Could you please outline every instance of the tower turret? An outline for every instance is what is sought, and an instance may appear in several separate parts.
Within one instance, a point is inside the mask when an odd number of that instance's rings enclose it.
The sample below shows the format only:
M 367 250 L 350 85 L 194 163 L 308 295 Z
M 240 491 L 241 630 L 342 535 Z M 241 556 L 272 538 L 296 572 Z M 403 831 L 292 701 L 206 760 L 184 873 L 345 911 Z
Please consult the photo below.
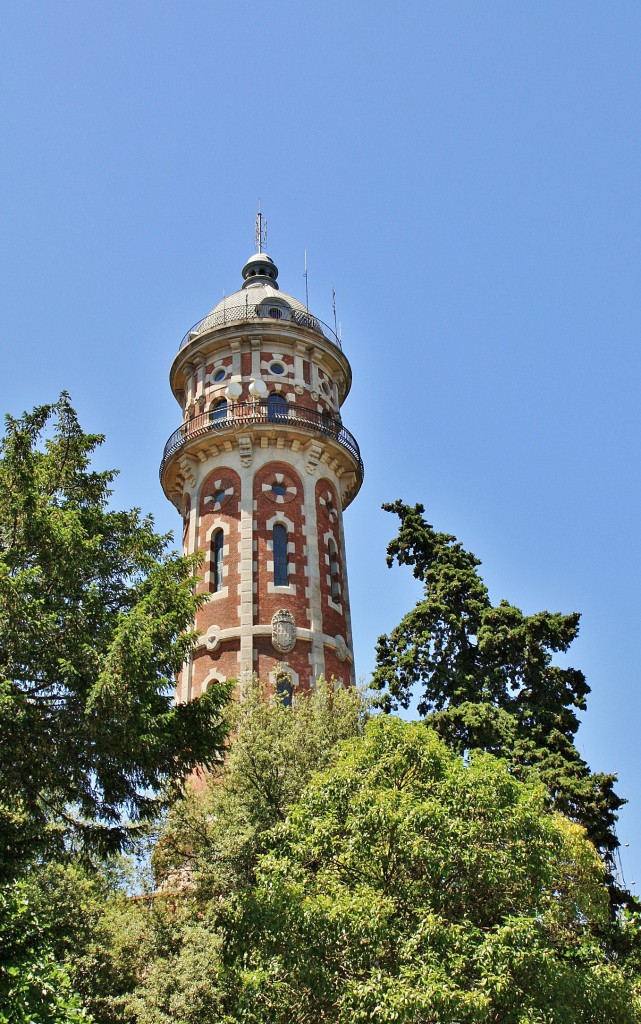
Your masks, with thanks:
M 278 268 L 265 252 L 252 255 L 242 269 L 242 288 L 224 299 L 185 335 L 170 371 L 171 388 L 182 409 L 182 423 L 166 443 L 160 470 L 162 488 L 184 518 L 184 553 L 203 551 L 202 586 L 211 598 L 199 611 L 196 626 L 202 634 L 200 644 L 180 676 L 178 698 L 186 701 L 202 692 L 210 682 L 255 674 L 276 686 L 308 688 L 321 673 L 346 685 L 355 680 L 342 515 L 362 485 L 363 467 L 358 445 L 341 420 L 340 410 L 351 386 L 351 369 L 338 337 L 300 302 L 277 287 Z

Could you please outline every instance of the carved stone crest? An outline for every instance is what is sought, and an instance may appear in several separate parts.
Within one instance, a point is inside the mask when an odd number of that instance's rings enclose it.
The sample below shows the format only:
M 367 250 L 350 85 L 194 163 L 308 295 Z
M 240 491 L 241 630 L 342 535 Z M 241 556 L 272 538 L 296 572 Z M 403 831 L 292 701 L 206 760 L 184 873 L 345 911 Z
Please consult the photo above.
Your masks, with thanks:
M 335 638 L 336 644 L 336 652 L 338 657 L 341 662 L 344 662 L 348 656 L 348 651 L 347 646 L 343 637 L 337 634 Z
M 287 610 L 281 609 L 274 614 L 272 621 L 272 645 L 279 653 L 289 653 L 294 647 L 296 643 L 296 626 L 294 616 Z

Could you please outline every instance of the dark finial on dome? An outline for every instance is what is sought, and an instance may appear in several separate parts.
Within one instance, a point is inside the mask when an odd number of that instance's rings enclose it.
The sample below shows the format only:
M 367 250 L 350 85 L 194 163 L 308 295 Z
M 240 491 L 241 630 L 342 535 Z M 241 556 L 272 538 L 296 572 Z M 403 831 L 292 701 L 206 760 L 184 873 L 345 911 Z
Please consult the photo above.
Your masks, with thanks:
M 268 285 L 275 289 L 280 288 L 276 282 L 278 275 L 278 268 L 270 257 L 265 253 L 259 251 L 250 257 L 247 261 L 242 271 L 243 283 L 242 287 L 246 289 L 255 286 L 263 286 Z

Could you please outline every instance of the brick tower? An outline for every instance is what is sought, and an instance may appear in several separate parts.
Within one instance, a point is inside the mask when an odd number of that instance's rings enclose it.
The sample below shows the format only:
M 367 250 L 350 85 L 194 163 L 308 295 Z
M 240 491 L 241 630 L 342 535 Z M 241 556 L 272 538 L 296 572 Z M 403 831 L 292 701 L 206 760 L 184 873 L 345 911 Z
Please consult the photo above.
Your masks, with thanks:
M 165 493 L 184 517 L 184 553 L 204 552 L 203 587 L 211 596 L 196 617 L 202 640 L 178 680 L 178 699 L 184 702 L 202 693 L 211 681 L 246 677 L 253 673 L 283 692 L 285 700 L 293 687 L 309 688 L 321 673 L 346 685 L 355 681 L 342 515 L 362 485 L 363 465 L 355 438 L 342 426 L 340 408 L 351 386 L 351 369 L 335 333 L 310 313 L 304 304 L 279 290 L 277 265 L 259 247 L 242 269 L 242 288 L 222 301 L 185 336 L 170 371 L 170 384 L 183 413 L 182 423 L 166 443 L 159 476 Z

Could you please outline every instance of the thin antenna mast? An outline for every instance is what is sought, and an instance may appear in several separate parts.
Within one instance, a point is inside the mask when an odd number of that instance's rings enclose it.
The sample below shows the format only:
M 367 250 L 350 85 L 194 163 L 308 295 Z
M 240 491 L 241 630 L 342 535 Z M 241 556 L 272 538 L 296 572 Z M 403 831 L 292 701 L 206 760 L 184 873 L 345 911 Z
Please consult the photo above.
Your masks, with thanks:
M 267 219 L 263 220 L 261 209 L 261 202 L 259 197 L 258 204 L 258 211 L 255 224 L 255 239 L 258 253 L 262 253 L 263 245 L 266 245 L 267 231 Z
M 306 307 L 309 312 L 308 293 L 308 275 L 307 256 L 307 252 L 305 248 L 304 253 L 304 271 L 305 285 Z
M 337 325 L 336 302 L 336 295 L 334 286 L 332 286 L 332 300 L 334 323 L 334 333 L 338 338 Z

